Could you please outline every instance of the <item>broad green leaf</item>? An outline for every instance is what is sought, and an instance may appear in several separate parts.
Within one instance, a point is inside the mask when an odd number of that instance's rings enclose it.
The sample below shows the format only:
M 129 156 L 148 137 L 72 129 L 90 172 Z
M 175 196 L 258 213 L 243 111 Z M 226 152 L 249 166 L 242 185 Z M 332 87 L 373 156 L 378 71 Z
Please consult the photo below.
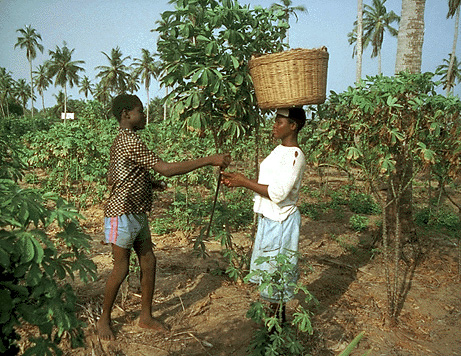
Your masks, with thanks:
M 0 264 L 3 268 L 7 269 L 9 267 L 10 263 L 10 257 L 9 253 L 8 253 L 2 248 L 0 248 Z
M 235 78 L 235 82 L 234 80 L 235 85 L 239 86 L 243 83 L 244 79 L 244 77 L 239 73 L 238 73 Z
M 32 263 L 30 268 L 27 274 L 26 279 L 28 286 L 34 287 L 35 286 L 39 284 L 43 275 L 39 267 L 36 263 Z
M 237 69 L 239 66 L 239 62 L 237 58 L 235 56 L 231 55 L 230 58 L 231 58 L 234 69 Z
M 0 289 L 0 324 L 5 325 L 10 318 L 12 314 L 13 305 L 13 301 L 11 297 L 10 291 L 6 289 Z
M 28 262 L 32 261 L 35 255 L 35 247 L 31 237 L 30 237 L 28 233 L 23 233 L 21 237 L 18 239 L 17 244 L 17 248 L 19 249 L 21 257 L 21 262 L 24 263 L 28 263 Z
M 359 149 L 355 147 L 348 147 L 346 150 L 346 159 L 351 160 L 356 160 L 361 157 L 362 154 L 361 153 Z

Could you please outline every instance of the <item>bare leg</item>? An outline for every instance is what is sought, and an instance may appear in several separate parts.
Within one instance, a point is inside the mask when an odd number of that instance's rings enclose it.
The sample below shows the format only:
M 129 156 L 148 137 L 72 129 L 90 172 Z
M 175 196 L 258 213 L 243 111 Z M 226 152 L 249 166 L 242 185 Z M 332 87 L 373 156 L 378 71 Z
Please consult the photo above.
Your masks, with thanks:
M 156 258 L 152 250 L 152 243 L 150 239 L 140 243 L 135 243 L 134 248 L 138 256 L 141 270 L 141 293 L 142 297 L 141 302 L 141 310 L 139 324 L 140 327 L 162 331 L 166 330 L 162 325 L 152 317 L 152 303 L 155 285 L 156 275 Z
M 120 286 L 128 274 L 129 268 L 129 262 L 130 250 L 119 247 L 112 244 L 112 248 L 114 260 L 114 265 L 111 274 L 109 275 L 105 289 L 102 314 L 97 323 L 97 328 L 99 337 L 104 340 L 114 340 L 115 338 L 110 326 L 111 322 L 111 312 Z

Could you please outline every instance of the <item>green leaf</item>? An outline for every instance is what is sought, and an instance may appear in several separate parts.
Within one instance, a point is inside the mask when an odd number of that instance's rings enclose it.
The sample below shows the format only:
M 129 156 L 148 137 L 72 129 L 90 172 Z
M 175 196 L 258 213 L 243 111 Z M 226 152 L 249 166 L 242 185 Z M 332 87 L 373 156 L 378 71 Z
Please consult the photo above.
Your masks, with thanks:
M 196 38 L 197 42 L 198 41 L 210 42 L 211 40 L 203 35 L 198 35 Z
M 351 160 L 356 160 L 360 158 L 362 154 L 361 153 L 359 149 L 355 147 L 348 147 L 346 150 L 346 159 Z
M 20 253 L 21 257 L 21 262 L 23 263 L 27 263 L 33 260 L 33 259 L 35 255 L 35 247 L 31 237 L 30 238 L 29 233 L 23 233 L 17 242 L 17 247 Z
M 244 79 L 243 74 L 242 76 L 239 72 L 236 76 L 234 81 L 235 85 L 239 86 L 243 84 Z
M 32 263 L 30 268 L 27 274 L 26 279 L 28 286 L 33 287 L 39 284 L 43 275 L 38 265 L 34 263 Z
M 4 325 L 12 317 L 13 301 L 10 294 L 10 291 L 5 289 L 0 289 L 0 324 Z
M 349 356 L 353 350 L 358 344 L 363 337 L 365 333 L 366 332 L 361 332 L 360 334 L 355 337 L 353 341 L 349 344 L 343 352 L 341 352 L 339 356 Z
M 230 58 L 231 58 L 234 69 L 237 69 L 239 66 L 239 62 L 237 58 L 235 56 L 231 55 Z

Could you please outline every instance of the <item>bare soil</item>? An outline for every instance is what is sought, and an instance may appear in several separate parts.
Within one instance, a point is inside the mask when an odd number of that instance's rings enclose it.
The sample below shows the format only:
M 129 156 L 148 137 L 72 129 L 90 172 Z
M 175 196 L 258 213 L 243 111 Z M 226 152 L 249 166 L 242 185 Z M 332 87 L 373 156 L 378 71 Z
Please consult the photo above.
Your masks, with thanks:
M 359 233 L 348 227 L 350 213 L 346 211 L 340 216 L 334 213 L 324 214 L 317 221 L 303 216 L 300 245 L 302 274 L 301 281 L 318 300 L 318 305 L 306 305 L 301 294 L 287 305 L 288 320 L 292 317 L 293 309 L 300 303 L 312 310 L 313 335 L 299 334 L 309 356 L 338 355 L 355 336 L 364 330 L 365 336 L 352 355 L 362 355 L 368 350 L 372 350 L 371 355 L 402 356 L 461 356 L 461 289 L 456 247 L 441 236 L 432 236 L 421 230 L 420 235 L 430 238 L 431 242 L 424 246 L 424 257 L 417 267 L 397 325 L 390 326 L 385 317 L 387 299 L 385 277 L 381 255 L 373 249 L 379 247 L 375 237 L 379 235 L 375 227 Z M 66 355 L 88 356 L 92 355 L 161 356 L 191 355 L 236 356 L 248 355 L 247 348 L 257 325 L 245 316 L 251 303 L 259 298 L 255 286 L 230 281 L 224 274 L 215 273 L 225 268 L 219 242 L 210 242 L 207 246 L 211 257 L 204 259 L 195 257 L 191 244 L 192 234 L 177 232 L 161 236 L 153 235 L 157 260 L 157 280 L 154 301 L 154 315 L 170 329 L 165 335 L 137 327 L 140 304 L 140 292 L 136 272 L 132 274 L 120 293 L 113 313 L 116 341 L 99 341 L 94 326 L 99 315 L 105 281 L 112 268 L 111 247 L 103 245 L 102 212 L 101 206 L 94 206 L 83 213 L 87 219 L 82 223 L 87 232 L 93 236 L 92 260 L 98 265 L 99 278 L 90 284 L 77 286 L 81 318 L 89 324 L 85 331 L 87 348 L 65 351 Z M 248 251 L 252 248 L 248 230 L 233 234 L 235 243 Z M 305 184 L 319 185 L 319 178 L 313 170 L 307 175 Z M 156 204 L 151 220 L 168 202 L 161 198 Z M 327 183 L 331 185 L 342 183 L 336 178 Z

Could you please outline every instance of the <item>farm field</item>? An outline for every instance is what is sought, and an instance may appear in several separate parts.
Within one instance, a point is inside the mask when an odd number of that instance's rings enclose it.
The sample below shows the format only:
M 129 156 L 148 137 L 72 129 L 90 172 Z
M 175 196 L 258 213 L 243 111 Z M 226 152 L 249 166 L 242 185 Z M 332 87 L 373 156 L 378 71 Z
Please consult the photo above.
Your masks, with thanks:
M 322 212 L 313 218 L 303 215 L 300 245 L 302 274 L 301 281 L 318 300 L 318 305 L 302 305 L 312 311 L 313 335 L 298 335 L 308 354 L 314 356 L 338 355 L 355 336 L 364 330 L 365 336 L 352 355 L 363 355 L 365 351 L 372 350 L 371 355 L 414 356 L 418 355 L 452 356 L 461 355 L 461 297 L 456 246 L 438 232 L 417 231 L 422 241 L 424 256 L 411 279 L 411 287 L 400 315 L 400 324 L 392 328 L 383 322 L 386 309 L 386 286 L 381 254 L 376 251 L 381 245 L 375 240 L 379 233 L 371 215 L 368 229 L 361 232 L 354 231 L 349 225 L 350 212 L 344 207 L 339 210 Z M 239 356 L 248 355 L 247 349 L 257 325 L 245 316 L 251 302 L 259 299 L 256 287 L 230 280 L 225 274 L 215 273 L 226 268 L 219 242 L 207 242 L 210 257 L 203 259 L 195 256 L 191 243 L 196 232 L 171 231 L 165 234 L 153 234 L 157 259 L 157 280 L 154 301 L 154 315 L 170 329 L 165 335 L 141 329 L 136 324 L 140 306 L 140 292 L 136 271 L 132 273 L 120 292 L 113 313 L 117 340 L 110 342 L 100 341 L 95 334 L 94 324 L 99 315 L 106 278 L 111 269 L 111 247 L 102 244 L 102 205 L 93 205 L 82 212 L 86 219 L 81 222 L 86 232 L 92 236 L 91 257 L 98 267 L 98 279 L 86 285 L 76 285 L 80 318 L 88 324 L 85 333 L 87 347 L 73 350 L 64 347 L 64 355 L 137 355 L 208 355 Z M 316 171 L 309 169 L 305 176 L 304 186 L 310 187 L 310 192 L 317 191 L 326 184 L 331 190 L 347 183 L 347 177 L 334 169 L 329 170 L 320 178 Z M 158 194 L 150 220 L 159 218 L 171 202 L 171 188 Z M 249 230 L 233 232 L 233 242 L 245 251 L 250 251 Z M 304 296 L 300 295 L 287 306 L 288 321 L 292 319 L 292 314 L 297 304 L 304 303 Z M 312 200 L 312 194 L 303 193 L 301 203 Z

